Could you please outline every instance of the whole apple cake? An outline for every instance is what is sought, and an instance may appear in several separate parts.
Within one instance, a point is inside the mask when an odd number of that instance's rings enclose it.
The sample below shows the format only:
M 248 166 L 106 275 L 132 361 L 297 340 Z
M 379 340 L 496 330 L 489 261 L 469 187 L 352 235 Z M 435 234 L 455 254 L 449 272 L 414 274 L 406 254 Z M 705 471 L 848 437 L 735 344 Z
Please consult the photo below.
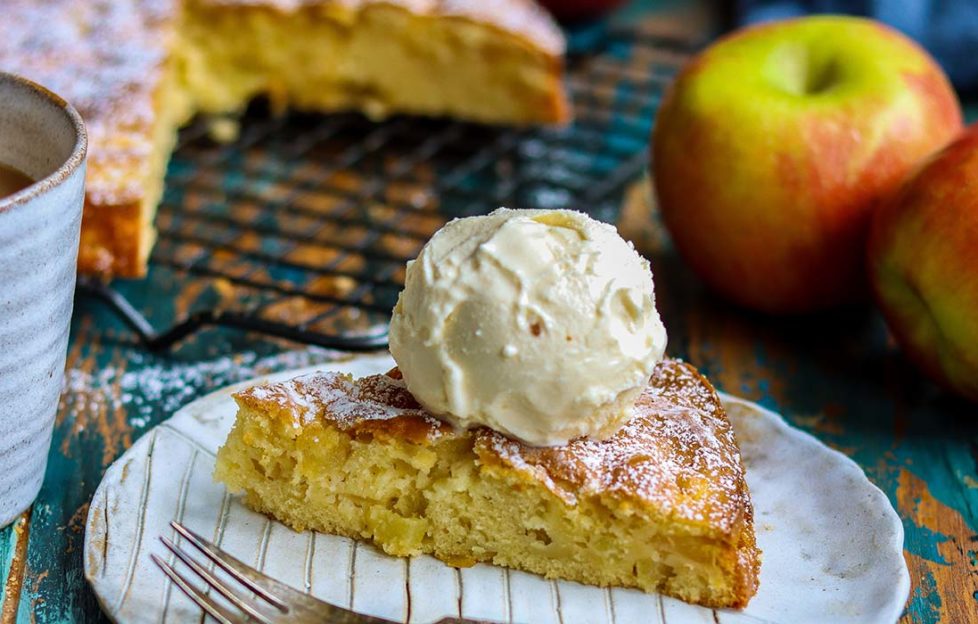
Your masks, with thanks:
M 397 371 L 358 379 L 336 373 L 318 373 L 279 383 L 254 386 L 235 395 L 239 409 L 235 425 L 217 456 L 216 478 L 244 496 L 245 503 L 299 530 L 311 529 L 371 540 L 389 554 L 403 556 L 429 553 L 452 565 L 467 566 L 482 561 L 595 585 L 630 587 L 664 594 L 711 607 L 743 607 L 757 590 L 760 553 L 755 544 L 752 506 L 735 437 L 715 389 L 691 366 L 676 360 L 661 361 L 637 403 L 635 416 L 614 436 L 604 441 L 582 438 L 557 447 L 531 447 L 486 428 L 458 430 L 426 413 L 406 389 Z
M 90 133 L 87 190 L 79 256 L 80 272 L 129 277 L 143 276 L 155 235 L 153 220 L 176 130 L 196 111 L 221 114 L 239 112 L 253 96 L 267 95 L 273 107 L 320 111 L 358 110 L 376 119 L 399 113 L 449 117 L 494 124 L 561 123 L 570 115 L 562 84 L 564 38 L 548 14 L 530 0 L 85 0 L 4 0 L 0 25 L 0 70 L 21 74 L 48 87 L 70 101 L 84 117 Z

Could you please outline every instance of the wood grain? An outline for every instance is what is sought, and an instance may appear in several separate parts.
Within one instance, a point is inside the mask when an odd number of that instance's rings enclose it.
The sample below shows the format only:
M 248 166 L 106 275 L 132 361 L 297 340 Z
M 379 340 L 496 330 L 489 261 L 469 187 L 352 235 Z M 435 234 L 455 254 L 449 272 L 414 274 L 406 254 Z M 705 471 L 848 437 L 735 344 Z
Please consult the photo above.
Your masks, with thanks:
M 31 511 L 29 508 L 14 522 L 10 530 L 12 541 L 0 544 L 0 560 L 8 571 L 6 581 L 3 585 L 3 602 L 0 611 L 0 624 L 13 624 L 17 618 L 17 609 L 22 593 L 30 524 Z

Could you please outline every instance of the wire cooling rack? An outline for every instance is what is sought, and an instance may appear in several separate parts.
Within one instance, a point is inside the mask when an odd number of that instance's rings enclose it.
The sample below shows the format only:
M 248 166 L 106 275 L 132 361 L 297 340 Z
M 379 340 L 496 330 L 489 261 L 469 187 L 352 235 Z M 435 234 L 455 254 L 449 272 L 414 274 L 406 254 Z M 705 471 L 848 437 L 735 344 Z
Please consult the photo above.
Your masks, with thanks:
M 333 348 L 367 350 L 385 346 L 390 311 L 403 283 L 405 265 L 440 226 L 453 217 L 484 214 L 500 206 L 531 208 L 571 207 L 613 223 L 626 186 L 646 169 L 653 117 L 666 84 L 700 41 L 676 35 L 653 20 L 631 25 L 597 26 L 571 33 L 567 84 L 573 104 L 575 122 L 563 128 L 509 129 L 404 117 L 377 124 L 355 114 L 274 116 L 255 105 L 242 121 L 240 136 L 230 143 L 213 142 L 207 122 L 199 121 L 182 131 L 166 176 L 166 190 L 156 221 L 160 236 L 151 257 L 149 277 L 137 284 L 80 281 L 80 291 L 97 296 L 115 310 L 149 350 L 165 349 L 201 328 L 217 324 Z M 165 309 L 151 303 L 163 297 L 174 302 Z

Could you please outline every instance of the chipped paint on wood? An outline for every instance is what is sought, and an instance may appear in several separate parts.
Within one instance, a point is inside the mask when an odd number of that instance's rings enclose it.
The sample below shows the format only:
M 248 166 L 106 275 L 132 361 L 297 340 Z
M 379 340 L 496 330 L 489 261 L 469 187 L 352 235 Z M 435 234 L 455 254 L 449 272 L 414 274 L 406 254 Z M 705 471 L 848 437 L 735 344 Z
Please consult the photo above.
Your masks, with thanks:
M 917 612 L 915 622 L 927 623 L 940 621 L 955 622 L 967 622 L 973 620 L 978 609 L 978 571 L 973 550 L 978 542 L 961 513 L 943 504 L 934 498 L 927 483 L 907 469 L 901 469 L 898 476 L 897 509 L 903 518 L 907 533 L 906 546 L 907 558 L 915 590 L 912 594 L 910 612 Z
M 46 478 L 34 510 L 22 577 L 24 581 L 19 602 L 13 602 L 14 621 L 48 623 L 71 621 L 106 621 L 83 577 L 83 525 L 93 493 L 108 465 L 142 434 L 184 404 L 218 387 L 276 370 L 310 365 L 333 358 L 334 354 L 318 348 L 283 354 L 283 344 L 229 331 L 206 337 L 200 344 L 190 341 L 173 355 L 152 356 L 126 340 L 115 340 L 111 334 L 117 329 L 111 316 L 101 317 L 99 306 L 80 300 L 67 365 L 78 386 L 67 382 L 56 424 Z M 0 530 L 0 556 L 11 539 L 10 529 Z M 0 571 L 0 583 L 7 581 L 6 569 Z
M 14 624 L 22 593 L 27 555 L 30 527 L 31 510 L 27 509 L 8 529 L 9 542 L 0 547 L 0 563 L 3 567 L 5 574 L 3 585 L 3 596 L 0 608 L 0 624 Z

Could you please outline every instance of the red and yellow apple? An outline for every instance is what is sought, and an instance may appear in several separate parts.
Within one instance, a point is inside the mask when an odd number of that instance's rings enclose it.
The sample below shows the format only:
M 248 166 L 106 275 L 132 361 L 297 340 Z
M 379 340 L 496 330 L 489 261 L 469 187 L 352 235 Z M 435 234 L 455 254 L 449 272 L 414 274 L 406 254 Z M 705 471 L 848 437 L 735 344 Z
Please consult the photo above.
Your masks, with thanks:
M 874 293 L 891 330 L 908 356 L 936 381 L 966 397 L 978 401 L 978 127 L 972 126 L 958 139 L 926 163 L 891 200 L 883 204 L 874 216 L 868 250 L 869 274 Z
M 653 175 L 662 216 L 680 253 L 710 288 L 744 306 L 771 313 L 811 312 L 866 296 L 865 245 L 872 213 L 882 199 L 892 192 L 921 159 L 948 143 L 963 127 L 959 102 L 944 73 L 926 52 L 900 33 L 875 22 L 854 17 L 822 16 L 795 19 L 746 28 L 721 40 L 691 60 L 670 87 L 659 110 L 653 141 Z

